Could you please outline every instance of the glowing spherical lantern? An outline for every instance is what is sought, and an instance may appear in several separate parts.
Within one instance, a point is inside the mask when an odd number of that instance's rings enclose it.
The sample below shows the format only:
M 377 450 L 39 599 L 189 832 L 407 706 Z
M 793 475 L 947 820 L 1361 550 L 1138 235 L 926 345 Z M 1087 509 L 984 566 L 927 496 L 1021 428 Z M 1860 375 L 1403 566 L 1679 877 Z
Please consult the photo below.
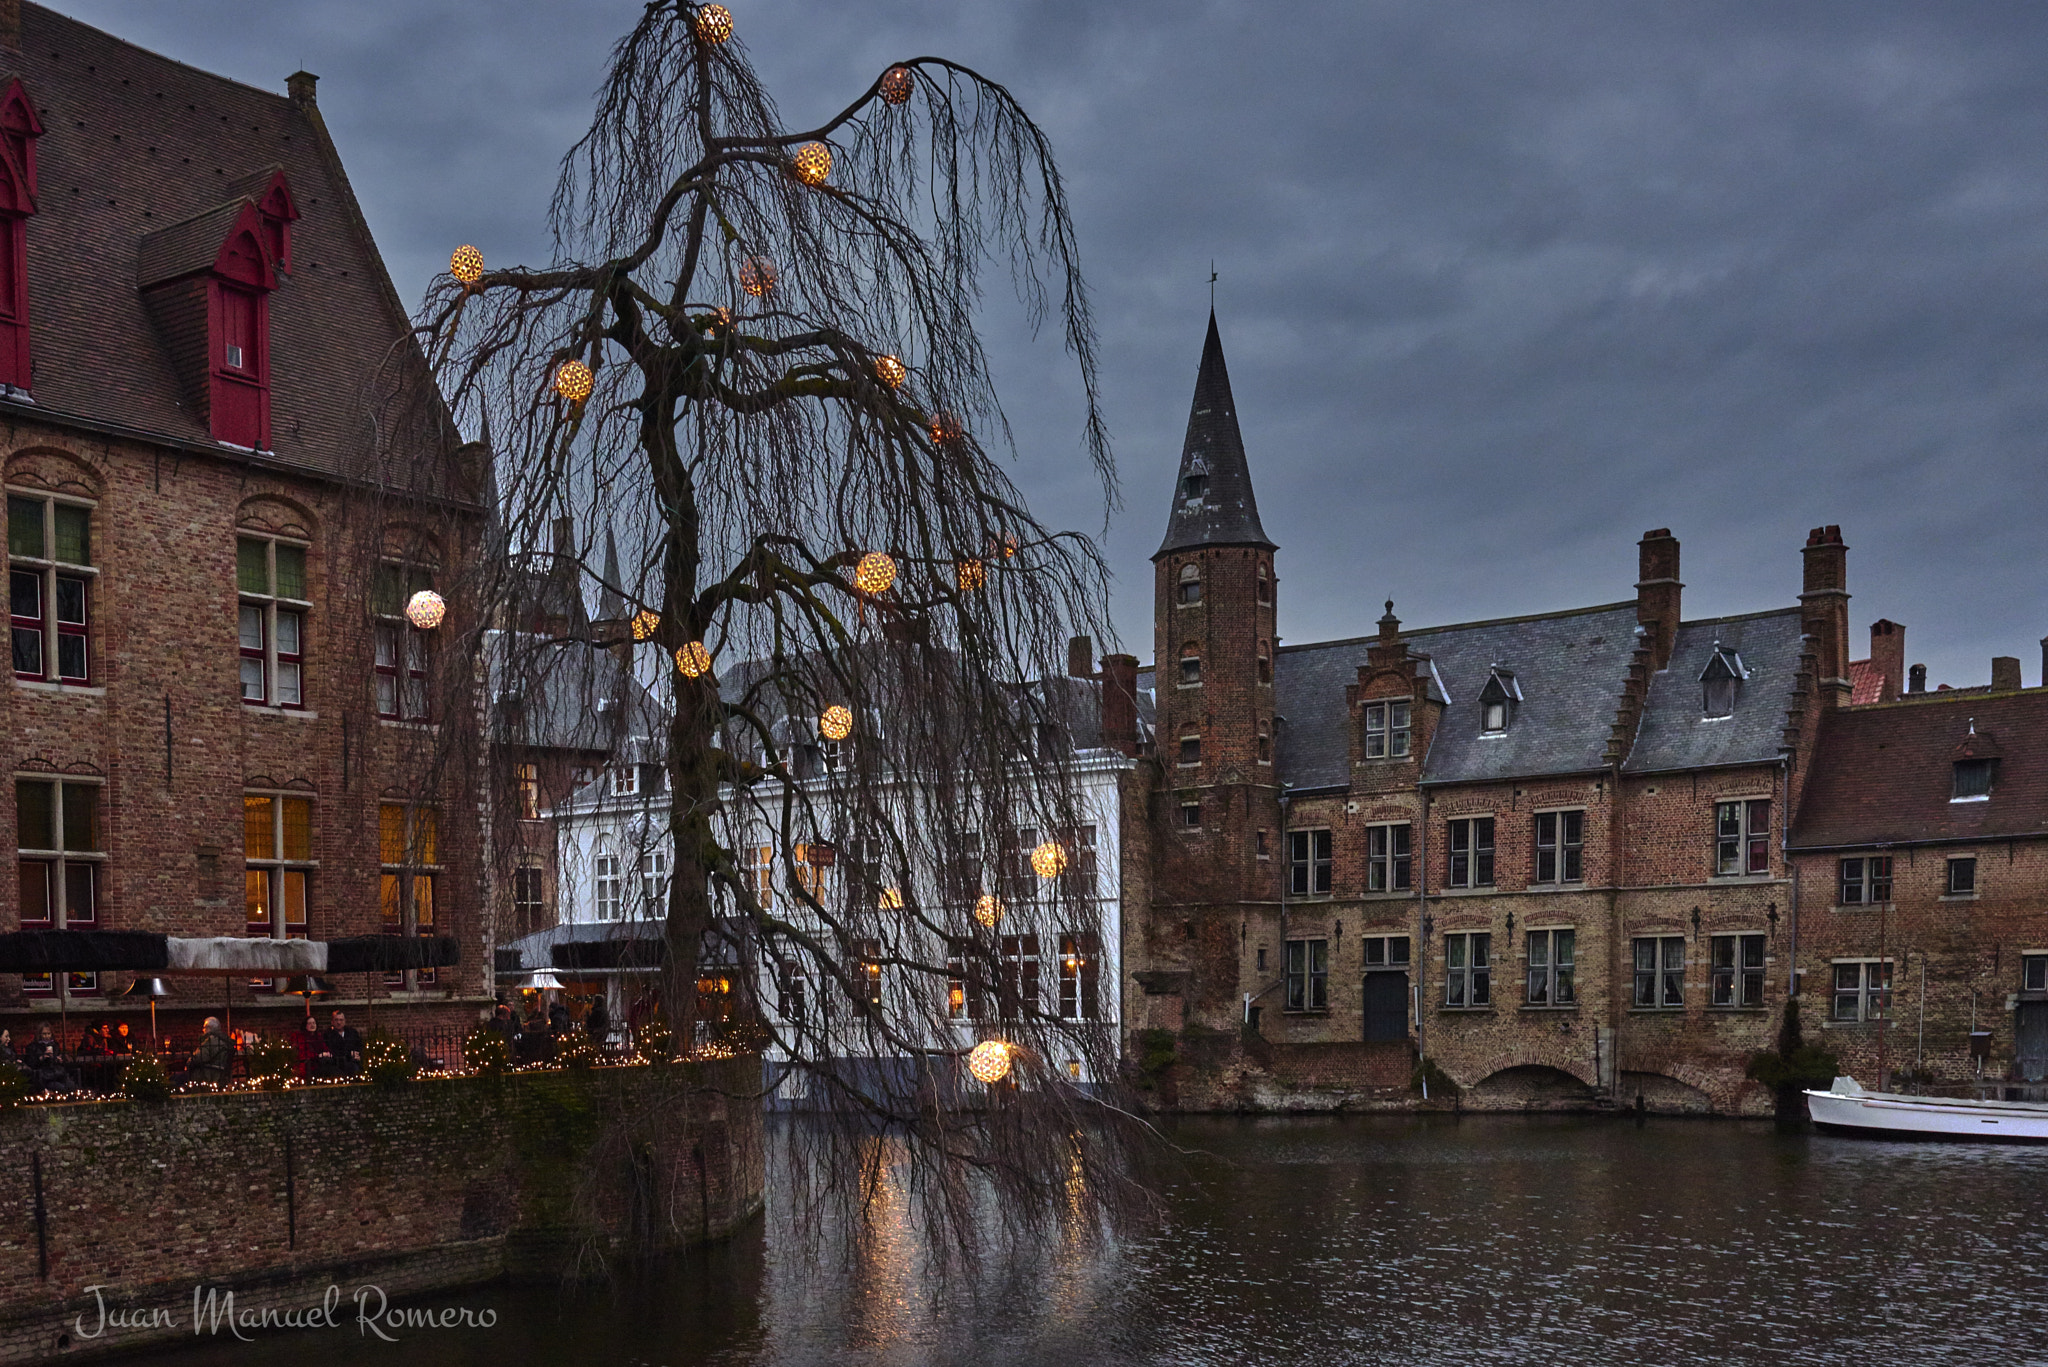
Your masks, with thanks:
M 451 256 L 450 271 L 453 277 L 466 285 L 472 284 L 480 278 L 485 266 L 484 260 L 479 250 L 472 245 L 465 244 L 459 247 Z
M 901 889 L 890 887 L 882 890 L 877 899 L 878 910 L 897 910 L 903 907 L 904 901 Z
M 998 897 L 991 893 L 983 893 L 977 901 L 974 910 L 975 919 L 985 927 L 994 927 L 1002 917 L 1004 910 L 1003 904 Z
M 405 617 L 413 627 L 423 630 L 432 630 L 441 624 L 446 614 L 445 600 L 432 590 L 420 590 L 411 596 L 405 608 Z
M 652 638 L 658 629 L 661 619 L 659 613 L 644 609 L 633 615 L 630 625 L 632 637 L 637 642 L 643 642 Z
M 905 104 L 914 92 L 915 83 L 913 74 L 908 67 L 897 65 L 891 67 L 884 73 L 879 86 L 879 92 L 886 103 L 893 105 Z
M 984 587 L 986 580 L 986 567 L 984 562 L 978 559 L 968 559 L 958 563 L 957 576 L 959 589 L 963 592 L 973 592 Z
M 943 446 L 959 440 L 963 434 L 963 428 L 957 414 L 942 411 L 931 416 L 928 429 L 931 440 L 936 445 Z
M 845 706 L 836 704 L 826 708 L 819 718 L 818 728 L 822 736 L 832 741 L 841 741 L 850 736 L 853 726 L 853 718 L 850 709 Z
M 692 641 L 677 649 L 673 655 L 679 672 L 688 678 L 698 678 L 709 672 L 712 662 L 710 653 L 701 641 Z
M 773 261 L 765 256 L 752 256 L 741 264 L 739 279 L 743 290 L 749 295 L 757 298 L 765 296 L 777 283 L 778 271 Z
M 890 556 L 882 552 L 870 552 L 862 556 L 857 565 L 854 578 L 855 586 L 861 591 L 872 595 L 884 592 L 893 584 L 897 571 L 895 562 Z
M 732 318 L 730 310 L 721 306 L 715 308 L 701 320 L 701 326 L 706 335 L 715 337 L 722 335 L 730 329 Z
M 572 360 L 560 366 L 555 381 L 555 388 L 559 395 L 572 404 L 582 404 L 594 390 L 594 374 L 588 365 L 579 360 Z
M 1033 869 L 1040 878 L 1049 880 L 1058 876 L 1065 870 L 1068 860 L 1066 852 L 1058 843 L 1049 841 L 1040 844 L 1033 851 L 1030 858 Z
M 721 4 L 708 4 L 699 8 L 694 19 L 693 29 L 697 38 L 705 44 L 713 46 L 723 44 L 732 36 L 734 24 L 730 11 Z
M 875 359 L 874 367 L 878 379 L 892 390 L 899 388 L 907 377 L 907 368 L 899 358 L 893 355 L 883 355 Z
M 1007 1076 L 1011 1068 L 1013 1046 L 1003 1040 L 989 1040 L 976 1045 L 967 1057 L 969 1070 L 975 1079 L 985 1084 L 997 1083 Z
M 1016 535 L 1011 534 L 1004 537 L 1002 543 L 1002 553 L 1005 558 L 1013 558 L 1017 555 L 1021 545 Z
M 831 172 L 833 161 L 831 149 L 825 143 L 813 141 L 800 147 L 792 157 L 790 165 L 792 174 L 802 183 L 809 186 L 819 186 L 827 180 Z

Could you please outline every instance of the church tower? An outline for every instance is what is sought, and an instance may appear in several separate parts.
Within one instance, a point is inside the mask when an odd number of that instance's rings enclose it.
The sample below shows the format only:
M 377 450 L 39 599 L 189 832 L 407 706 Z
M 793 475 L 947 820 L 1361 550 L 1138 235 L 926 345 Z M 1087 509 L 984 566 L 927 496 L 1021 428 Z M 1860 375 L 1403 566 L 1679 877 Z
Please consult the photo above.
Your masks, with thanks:
M 1218 1027 L 1234 1022 L 1240 987 L 1234 965 L 1247 906 L 1276 902 L 1281 864 L 1273 676 L 1277 593 L 1273 545 L 1261 527 L 1216 321 L 1211 312 L 1164 540 L 1154 556 L 1156 736 L 1160 773 L 1155 921 L 1175 922 L 1200 941 L 1197 957 L 1210 971 L 1199 971 L 1188 1013 Z

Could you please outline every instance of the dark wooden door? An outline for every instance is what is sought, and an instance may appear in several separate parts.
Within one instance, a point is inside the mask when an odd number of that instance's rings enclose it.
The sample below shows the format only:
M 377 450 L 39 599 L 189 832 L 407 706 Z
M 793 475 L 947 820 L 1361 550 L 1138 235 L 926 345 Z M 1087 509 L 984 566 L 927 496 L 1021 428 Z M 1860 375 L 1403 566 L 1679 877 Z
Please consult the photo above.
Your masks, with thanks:
M 1386 971 L 1367 973 L 1364 983 L 1364 1038 L 1366 1042 L 1402 1042 L 1408 1038 L 1408 975 L 1404 972 Z
M 2020 1002 L 2016 1014 L 2016 1070 L 2021 1081 L 2032 1083 L 2048 1081 L 2048 1001 Z

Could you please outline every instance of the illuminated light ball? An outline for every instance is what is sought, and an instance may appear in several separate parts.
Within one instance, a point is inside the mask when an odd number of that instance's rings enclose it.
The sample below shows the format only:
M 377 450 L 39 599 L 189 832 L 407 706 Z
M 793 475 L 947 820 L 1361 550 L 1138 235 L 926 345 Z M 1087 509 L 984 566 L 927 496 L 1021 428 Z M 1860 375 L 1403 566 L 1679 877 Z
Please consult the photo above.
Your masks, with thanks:
M 1002 553 L 1005 558 L 1014 558 L 1018 553 L 1020 544 L 1016 535 L 1012 534 L 1004 537 L 1002 544 Z
M 790 164 L 792 173 L 803 184 L 814 187 L 823 184 L 830 176 L 834 159 L 831 150 L 825 143 L 813 141 L 800 147 L 793 156 Z
M 748 295 L 758 298 L 765 296 L 776 284 L 779 273 L 773 261 L 765 256 L 752 256 L 742 263 L 739 277 L 742 288 Z
M 713 336 L 721 335 L 730 329 L 732 318 L 730 310 L 723 307 L 717 307 L 701 321 L 702 330 L 708 335 Z
M 432 630 L 441 624 L 446 614 L 446 601 L 437 593 L 431 590 L 419 590 L 411 596 L 405 608 L 405 617 L 413 627 L 423 630 Z
M 1035 872 L 1040 878 L 1049 880 L 1058 876 L 1065 870 L 1068 860 L 1066 852 L 1058 843 L 1049 841 L 1036 846 L 1031 855 L 1031 863 Z
M 974 913 L 975 919 L 985 927 L 993 928 L 1000 920 L 1005 909 L 999 898 L 991 893 L 983 893 L 975 904 Z
M 898 389 L 907 378 L 907 368 L 899 358 L 893 355 L 884 355 L 876 358 L 874 365 L 876 374 L 880 381 L 892 390 Z
M 932 415 L 929 424 L 929 433 L 933 444 L 942 446 L 957 440 L 963 435 L 963 429 L 958 415 L 943 411 Z
M 976 559 L 967 559 L 957 565 L 957 577 L 959 589 L 963 592 L 972 592 L 983 588 L 986 582 L 986 567 L 983 561 Z
M 882 890 L 878 897 L 877 902 L 878 909 L 885 910 L 895 910 L 903 908 L 904 900 L 900 888 L 890 887 Z
M 630 626 L 633 639 L 637 642 L 643 642 L 652 638 L 658 629 L 661 619 L 659 614 L 651 610 L 642 609 L 631 620 Z
M 984 1084 L 995 1084 L 1010 1074 L 1013 1046 L 1004 1041 L 991 1040 L 976 1045 L 968 1056 L 968 1068 L 974 1078 Z
M 677 649 L 673 655 L 679 672 L 688 678 L 698 678 L 709 672 L 713 661 L 710 654 L 702 641 L 692 641 Z
M 907 66 L 895 65 L 883 74 L 879 87 L 879 92 L 886 103 L 893 105 L 902 105 L 909 100 L 914 91 L 915 83 L 913 74 Z
M 450 265 L 451 275 L 465 285 L 474 283 L 481 277 L 485 266 L 484 260 L 479 250 L 472 245 L 464 244 L 452 254 Z
M 851 733 L 853 726 L 853 717 L 849 708 L 837 704 L 827 707 L 819 718 L 818 726 L 821 736 L 834 741 L 844 741 Z
M 696 37 L 702 42 L 711 46 L 721 45 L 732 36 L 734 26 L 731 12 L 721 4 L 710 4 L 699 7 L 692 26 Z
M 560 366 L 555 381 L 555 388 L 559 395 L 572 404 L 582 404 L 594 390 L 594 374 L 588 365 L 579 360 L 572 360 Z
M 889 555 L 878 551 L 864 554 L 856 566 L 854 581 L 857 588 L 863 592 L 874 595 L 884 592 L 893 584 L 897 571 L 895 562 Z

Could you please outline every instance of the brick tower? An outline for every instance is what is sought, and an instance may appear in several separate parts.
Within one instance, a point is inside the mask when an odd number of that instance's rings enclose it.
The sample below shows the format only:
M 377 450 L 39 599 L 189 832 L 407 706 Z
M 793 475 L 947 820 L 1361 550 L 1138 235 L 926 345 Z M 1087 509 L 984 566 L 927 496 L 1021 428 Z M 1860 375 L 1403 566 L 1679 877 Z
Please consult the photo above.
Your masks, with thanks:
M 1276 903 L 1281 834 L 1275 755 L 1273 671 L 1277 590 L 1272 544 L 1260 523 L 1216 321 L 1211 313 L 1165 537 L 1155 556 L 1156 738 L 1162 780 L 1153 814 L 1158 855 L 1152 931 L 1181 940 L 1177 954 L 1191 974 L 1184 1006 L 1191 1021 L 1233 1029 L 1240 1013 L 1239 953 L 1247 916 Z

